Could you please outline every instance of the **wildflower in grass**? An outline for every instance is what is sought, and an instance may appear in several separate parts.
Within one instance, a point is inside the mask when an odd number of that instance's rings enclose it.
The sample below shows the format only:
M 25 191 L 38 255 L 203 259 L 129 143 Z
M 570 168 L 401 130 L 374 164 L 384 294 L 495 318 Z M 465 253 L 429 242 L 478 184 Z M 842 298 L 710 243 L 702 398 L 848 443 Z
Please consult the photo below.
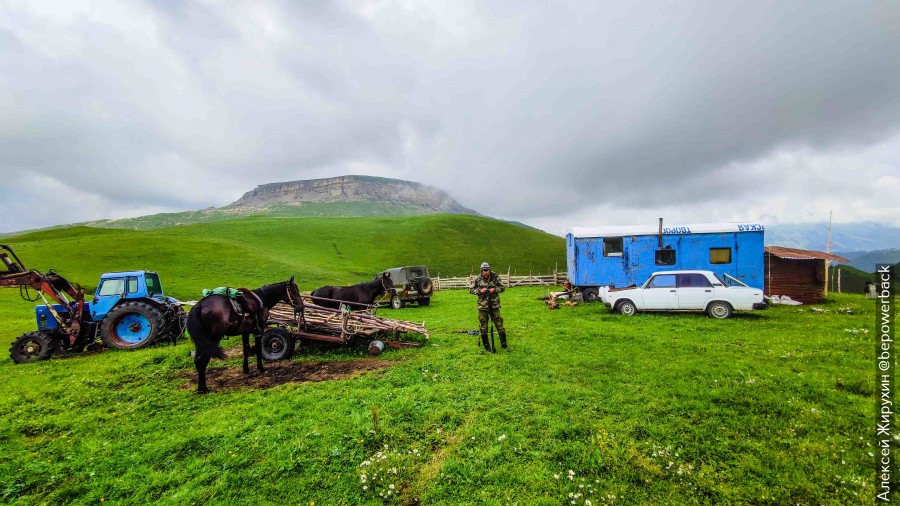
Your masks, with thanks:
M 505 434 L 498 437 L 498 441 L 502 441 L 506 439 L 508 437 L 505 435 Z
M 575 473 L 572 469 L 568 470 L 568 476 L 569 480 L 574 480 Z
M 394 488 L 395 488 L 393 484 L 389 484 L 389 490 L 394 490 Z
M 561 477 L 559 476 L 561 475 L 557 474 L 552 475 L 554 476 L 554 478 L 558 480 Z

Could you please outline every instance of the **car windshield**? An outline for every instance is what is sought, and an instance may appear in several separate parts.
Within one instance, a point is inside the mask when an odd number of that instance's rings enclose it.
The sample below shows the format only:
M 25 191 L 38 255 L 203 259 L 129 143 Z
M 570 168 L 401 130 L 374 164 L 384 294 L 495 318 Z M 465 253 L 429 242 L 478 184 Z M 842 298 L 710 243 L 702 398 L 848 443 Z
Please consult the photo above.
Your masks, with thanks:
M 730 286 L 728 282 L 727 283 L 721 274 L 714 274 L 715 278 L 721 283 L 725 286 Z

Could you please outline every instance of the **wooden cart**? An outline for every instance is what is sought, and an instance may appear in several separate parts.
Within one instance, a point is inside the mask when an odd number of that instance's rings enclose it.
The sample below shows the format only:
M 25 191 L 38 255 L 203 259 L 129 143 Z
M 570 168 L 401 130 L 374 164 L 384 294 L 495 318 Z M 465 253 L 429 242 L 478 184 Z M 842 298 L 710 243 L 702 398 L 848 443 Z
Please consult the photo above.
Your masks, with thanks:
M 310 296 L 302 296 L 302 302 L 295 308 L 289 305 L 280 303 L 271 310 L 268 322 L 270 326 L 262 335 L 262 355 L 267 360 L 279 360 L 289 358 L 293 355 L 298 340 L 339 343 L 346 344 L 369 341 L 368 351 L 372 355 L 379 355 L 386 345 L 393 348 L 408 348 L 425 346 L 421 340 L 408 340 L 403 338 L 416 334 L 424 337 L 424 341 L 429 341 L 429 335 L 424 322 L 418 323 L 380 317 L 376 315 L 377 306 L 342 302 L 340 309 L 325 308 L 312 303 Z

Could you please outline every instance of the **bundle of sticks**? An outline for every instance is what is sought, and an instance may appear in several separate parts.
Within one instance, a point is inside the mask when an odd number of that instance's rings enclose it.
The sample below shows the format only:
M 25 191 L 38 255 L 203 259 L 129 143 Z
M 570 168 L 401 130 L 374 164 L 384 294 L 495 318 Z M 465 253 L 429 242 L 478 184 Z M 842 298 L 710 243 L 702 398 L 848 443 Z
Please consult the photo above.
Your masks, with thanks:
M 277 323 L 292 327 L 301 328 L 305 325 L 305 329 L 310 332 L 323 331 L 333 334 L 350 335 L 369 335 L 383 332 L 416 333 L 424 335 L 427 341 L 429 334 L 424 323 L 417 323 L 379 317 L 367 311 L 351 311 L 326 308 L 312 304 L 304 303 L 302 311 L 295 314 L 294 308 L 284 303 L 279 303 L 270 310 L 270 322 Z

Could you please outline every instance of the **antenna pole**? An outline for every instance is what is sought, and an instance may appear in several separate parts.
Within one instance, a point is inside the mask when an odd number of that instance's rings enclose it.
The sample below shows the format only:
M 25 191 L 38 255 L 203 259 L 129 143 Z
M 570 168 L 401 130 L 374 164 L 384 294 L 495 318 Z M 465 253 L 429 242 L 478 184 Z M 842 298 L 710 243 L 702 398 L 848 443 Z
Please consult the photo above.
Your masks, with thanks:
M 833 211 L 830 210 L 829 215 L 829 223 L 827 228 L 828 232 L 826 246 L 826 253 L 830 255 L 832 243 L 831 239 L 832 235 L 832 219 Z M 826 258 L 825 263 L 825 286 L 824 295 L 827 296 L 829 292 L 828 290 L 829 284 L 829 276 L 830 260 Z

